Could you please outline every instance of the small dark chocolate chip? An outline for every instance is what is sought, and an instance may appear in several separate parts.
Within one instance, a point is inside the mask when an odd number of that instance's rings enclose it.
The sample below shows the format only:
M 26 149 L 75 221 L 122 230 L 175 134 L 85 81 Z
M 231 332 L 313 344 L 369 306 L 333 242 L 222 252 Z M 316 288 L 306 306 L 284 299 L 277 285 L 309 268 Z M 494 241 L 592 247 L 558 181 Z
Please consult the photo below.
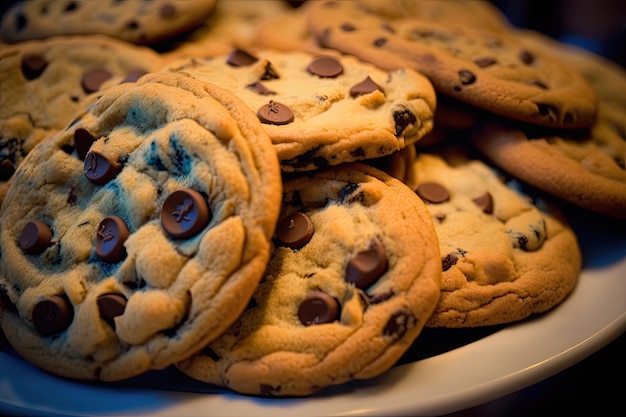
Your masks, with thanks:
M 91 146 L 95 140 L 95 137 L 89 133 L 85 128 L 79 128 L 74 131 L 74 144 L 76 151 L 77 155 L 80 159 L 84 161 L 88 153 Z
M 442 203 L 449 200 L 450 196 L 448 190 L 444 187 L 437 183 L 433 182 L 424 182 L 419 185 L 416 190 L 417 195 L 423 200 L 427 202 L 437 204 Z
M 341 30 L 342 30 L 345 32 L 351 32 L 356 30 L 356 28 L 353 24 L 349 23 L 344 23 L 340 25 Z
M 518 59 L 519 57 L 520 61 L 527 65 L 529 65 L 533 64 L 535 60 L 535 56 L 527 50 L 523 50 L 518 54 Z
M 369 302 L 371 304 L 379 304 L 387 300 L 392 298 L 395 295 L 393 291 L 387 291 L 389 292 L 384 292 L 379 294 L 375 294 L 370 297 Z
M 386 38 L 378 38 L 374 40 L 373 43 L 374 46 L 379 48 L 384 46 L 388 41 Z
M 257 112 L 257 116 L 262 123 L 269 124 L 278 125 L 282 125 L 290 123 L 294 121 L 294 115 L 292 111 L 288 106 L 281 103 L 270 100 L 270 102 L 260 107 Z
M 0 180 L 1 182 L 5 182 L 9 180 L 13 175 L 15 171 L 15 166 L 11 160 L 7 158 L 5 158 L 0 160 Z
M 161 209 L 161 223 L 166 232 L 171 236 L 178 239 L 186 239 L 194 236 L 207 226 L 212 217 L 208 204 L 204 198 L 199 192 L 189 188 L 184 188 L 175 191 L 166 198 Z
M 400 137 L 409 125 L 413 125 L 417 122 L 417 118 L 413 112 L 406 108 L 401 108 L 403 109 L 398 109 L 393 112 L 393 116 L 395 125 L 395 136 Z
M 115 330 L 115 317 L 122 315 L 124 313 L 127 302 L 126 298 L 122 295 L 117 293 L 106 293 L 99 296 L 96 301 L 98 306 L 100 317 Z
M 81 81 L 81 85 L 85 93 L 89 94 L 98 91 L 104 82 L 112 77 L 112 74 L 108 71 L 104 69 L 99 68 L 86 72 L 83 76 Z
M 245 87 L 248 88 L 252 90 L 261 95 L 275 95 L 276 93 L 268 88 L 260 81 L 256 81 L 256 82 L 250 84 Z
M 238 67 L 243 66 L 247 66 L 253 64 L 259 59 L 248 52 L 241 49 L 234 49 L 226 59 L 226 63 L 232 66 Z
M 19 242 L 20 248 L 25 252 L 31 254 L 37 254 L 42 253 L 45 249 L 49 247 L 52 240 L 52 232 L 49 226 L 41 221 L 37 220 L 32 220 L 27 223 L 20 233 Z
M 126 223 L 119 216 L 108 216 L 103 219 L 97 227 L 96 240 L 96 253 L 101 260 L 110 263 L 116 263 L 126 257 L 126 252 L 124 244 L 130 233 Z
M 401 338 L 407 333 L 407 331 L 416 325 L 418 320 L 417 319 L 412 312 L 406 311 L 400 311 L 393 314 L 389 319 L 384 328 L 383 333 L 386 336 L 390 336 L 394 337 Z
M 28 24 L 28 20 L 26 16 L 22 13 L 20 12 L 15 15 L 15 24 L 16 30 L 18 33 L 25 29 Z
M 472 200 L 485 214 L 492 214 L 493 212 L 493 199 L 490 193 L 489 192 L 485 192 L 485 193 L 477 197 Z
M 277 225 L 275 233 L 275 237 L 278 245 L 288 247 L 292 249 L 299 249 L 306 245 L 311 239 L 315 231 L 314 226 L 309 216 L 301 212 L 295 212 L 281 220 Z
M 116 161 L 113 161 L 109 159 L 104 155 L 96 151 L 89 151 L 85 157 L 84 166 L 84 175 L 91 181 L 96 184 L 101 185 L 105 184 L 116 177 L 122 168 L 122 164 Z
M 47 67 L 48 63 L 46 59 L 42 56 L 38 54 L 31 54 L 23 56 L 21 63 L 21 70 L 24 76 L 28 80 L 32 80 L 38 78 L 43 72 Z
M 497 63 L 497 62 L 494 58 L 486 57 L 484 58 L 479 58 L 474 60 L 474 63 L 481 68 L 485 68 L 493 65 Z
M 387 259 L 384 247 L 378 238 L 375 237 L 371 239 L 369 248 L 359 252 L 349 259 L 346 267 L 345 278 L 347 282 L 352 283 L 358 288 L 363 289 L 367 288 L 375 282 L 387 271 L 388 265 Z
M 457 255 L 453 254 L 447 254 L 442 260 L 442 271 L 446 271 L 449 269 L 458 262 L 458 258 Z
M 321 56 L 317 57 L 311 61 L 307 68 L 308 72 L 314 75 L 324 78 L 335 78 L 343 73 L 343 66 L 336 58 L 328 56 Z
M 43 299 L 35 305 L 32 314 L 33 324 L 38 332 L 45 336 L 53 335 L 59 333 L 67 328 L 70 324 L 73 318 L 73 310 L 69 302 L 65 297 L 59 296 L 52 296 Z
M 78 9 L 79 5 L 76 1 L 71 1 L 67 3 L 64 9 L 64 12 L 72 12 Z
M 476 77 L 473 72 L 470 71 L 465 69 L 462 69 L 458 71 L 459 78 L 462 84 L 464 85 L 468 85 L 472 84 L 476 81 Z
M 301 303 L 298 309 L 298 316 L 302 324 L 306 326 L 319 324 L 330 323 L 336 320 L 339 312 L 339 303 L 335 298 L 324 292 L 320 291 L 315 291 L 307 296 Z
M 352 86 L 349 92 L 351 97 L 356 97 L 362 95 L 368 94 L 377 90 L 384 93 L 384 90 L 369 77 L 371 76 L 367 76 L 364 80 Z
M 529 85 L 533 85 L 539 88 L 544 90 L 548 90 L 549 88 L 549 86 L 545 83 L 539 80 L 531 80 L 527 82 Z

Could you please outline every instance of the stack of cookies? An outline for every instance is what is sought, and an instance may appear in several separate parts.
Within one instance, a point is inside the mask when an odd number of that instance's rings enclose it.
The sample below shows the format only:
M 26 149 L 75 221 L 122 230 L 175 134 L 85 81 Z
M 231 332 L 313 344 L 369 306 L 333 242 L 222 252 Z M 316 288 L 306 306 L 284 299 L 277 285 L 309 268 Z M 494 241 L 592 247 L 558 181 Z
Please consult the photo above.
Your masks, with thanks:
M 307 396 L 330 386 L 378 376 L 394 366 L 427 328 L 482 328 L 518 322 L 552 310 L 575 289 L 583 261 L 576 234 L 559 210 L 564 202 L 618 221 L 626 219 L 626 78 L 623 69 L 595 55 L 568 47 L 537 33 L 515 29 L 491 3 L 468 1 L 215 1 L 94 2 L 37 0 L 16 3 L 2 16 L 0 68 L 0 327 L 17 355 L 48 372 L 72 379 L 118 381 L 171 367 L 197 381 L 259 396 Z

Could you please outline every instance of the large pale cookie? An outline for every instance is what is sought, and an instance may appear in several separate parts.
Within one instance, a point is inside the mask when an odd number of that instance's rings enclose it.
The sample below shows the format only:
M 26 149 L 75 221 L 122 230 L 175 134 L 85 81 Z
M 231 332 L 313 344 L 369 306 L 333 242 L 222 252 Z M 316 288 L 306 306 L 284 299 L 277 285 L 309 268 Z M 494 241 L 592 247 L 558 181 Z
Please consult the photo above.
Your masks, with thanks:
M 50 372 L 67 377 L 83 379 L 119 380 L 173 364 L 218 336 L 242 313 L 263 273 L 269 257 L 271 240 L 280 207 L 282 186 L 278 162 L 271 143 L 254 114 L 241 101 L 224 90 L 189 77 L 150 73 L 134 83 L 110 87 L 74 123 L 34 148 L 19 167 L 0 213 L 0 325 L 10 343 L 23 358 Z
M 391 367 L 418 337 L 439 298 L 441 266 L 436 236 L 430 216 L 423 202 L 404 184 L 376 169 L 355 163 L 323 170 L 311 176 L 294 178 L 285 182 L 282 208 L 275 236 L 275 247 L 264 278 L 257 289 L 248 308 L 231 328 L 218 339 L 178 366 L 186 374 L 201 381 L 231 388 L 237 392 L 265 396 L 304 396 L 330 386 L 379 375 Z
M 227 56 L 209 58 L 194 58 L 169 63 L 162 71 L 172 73 L 183 73 L 220 86 L 240 97 L 258 116 L 271 139 L 280 161 L 282 170 L 288 172 L 311 170 L 390 154 L 417 141 L 432 129 L 434 111 L 436 106 L 434 89 L 426 77 L 410 69 L 385 71 L 352 57 L 329 53 L 322 55 L 293 51 L 259 50 L 253 53 L 237 49 Z
M 460 20 L 447 21 L 419 15 L 419 0 L 405 5 L 416 4 L 409 14 L 380 13 L 381 6 L 374 7 L 369 2 L 328 0 L 313 2 L 307 10 L 309 28 L 314 32 L 322 46 L 337 49 L 344 53 L 351 54 L 388 70 L 400 68 L 412 68 L 428 76 L 438 92 L 482 109 L 514 119 L 541 125 L 572 128 L 590 126 L 595 119 L 596 101 L 592 89 L 576 69 L 564 65 L 556 59 L 522 43 L 508 30 L 486 30 L 479 25 L 462 24 Z M 446 2 L 453 8 L 457 2 Z
M 439 303 L 426 325 L 432 327 L 464 328 L 512 323 L 554 308 L 574 290 L 581 268 L 581 254 L 575 234 L 551 206 L 532 201 L 519 190 L 502 181 L 495 171 L 479 160 L 466 159 L 464 155 L 447 155 L 419 152 L 413 165 L 416 183 L 410 185 L 426 203 L 433 220 L 439 241 L 442 266 L 442 293 Z
M 90 0 L 29 0 L 16 2 L 2 17 L 0 35 L 5 42 L 13 43 L 27 40 L 42 39 L 60 35 L 80 35 L 99 34 L 113 37 L 137 44 L 150 44 L 167 39 L 196 27 L 204 22 L 215 8 L 217 0 L 186 1 L 182 0 L 154 0 L 150 1 L 136 0 L 131 1 L 105 0 L 94 1 Z
M 88 98 L 108 85 L 135 80 L 137 76 L 161 67 L 163 63 L 157 53 L 149 49 L 110 38 L 95 35 L 79 37 L 61 37 L 40 41 L 31 41 L 5 46 L 0 49 L 0 130 L 0 204 L 4 197 L 14 171 L 25 155 L 38 143 L 46 137 L 64 128 L 84 105 Z
M 583 74 L 595 90 L 599 101 L 597 119 L 590 129 L 578 130 L 560 130 L 538 129 L 523 125 L 516 126 L 504 121 L 486 121 L 484 128 L 473 131 L 473 143 L 493 161 L 510 174 L 540 189 L 561 199 L 592 211 L 616 218 L 626 218 L 626 73 L 623 68 L 595 54 L 547 39 L 538 33 L 530 32 L 520 32 L 520 38 L 531 45 L 539 45 Z

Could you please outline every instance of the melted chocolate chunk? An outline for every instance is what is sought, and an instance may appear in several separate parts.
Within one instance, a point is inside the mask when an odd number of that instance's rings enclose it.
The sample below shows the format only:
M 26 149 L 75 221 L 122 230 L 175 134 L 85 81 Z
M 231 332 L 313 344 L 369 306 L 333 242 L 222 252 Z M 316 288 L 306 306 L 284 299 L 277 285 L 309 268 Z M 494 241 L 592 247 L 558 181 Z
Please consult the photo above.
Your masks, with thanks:
M 383 93 L 385 91 L 368 76 L 364 80 L 359 83 L 352 86 L 349 93 L 351 97 L 356 97 L 362 95 L 368 94 L 377 90 Z
M 423 200 L 427 202 L 437 204 L 442 203 L 449 200 L 450 197 L 447 189 L 439 184 L 434 182 L 424 182 L 419 185 L 416 190 L 417 195 Z
M 262 85 L 261 81 L 257 81 L 255 82 L 250 84 L 245 87 L 253 90 L 257 93 L 261 95 L 275 95 L 276 93 L 268 88 L 263 84 Z
M 5 182 L 9 180 L 11 178 L 15 171 L 15 166 L 11 160 L 7 158 L 3 158 L 5 159 L 0 159 L 0 181 Z
M 101 185 L 105 184 L 116 177 L 122 168 L 122 165 L 116 161 L 109 160 L 106 156 L 96 151 L 89 151 L 85 157 L 84 166 L 84 175 L 91 181 L 96 184 Z
M 98 68 L 85 73 L 82 78 L 81 85 L 85 93 L 89 94 L 98 91 L 104 82 L 112 77 L 112 75 L 108 70 Z
M 122 315 L 124 313 L 127 302 L 126 298 L 123 295 L 115 293 L 108 293 L 98 296 L 97 301 L 100 317 L 115 330 L 115 317 Z
M 81 160 L 85 160 L 91 146 L 95 140 L 95 137 L 89 133 L 86 129 L 82 128 L 77 128 L 74 133 L 74 144 L 76 151 L 77 155 Z
M 315 231 L 314 226 L 309 216 L 301 212 L 294 212 L 279 222 L 276 228 L 275 237 L 279 246 L 285 246 L 294 249 L 299 249 L 306 245 L 310 241 L 313 236 Z
M 51 296 L 39 301 L 35 306 L 32 312 L 32 318 L 33 324 L 38 332 L 44 336 L 48 336 L 56 334 L 64 330 L 70 325 L 73 318 L 73 309 L 68 300 L 62 296 Z
M 25 225 L 20 234 L 19 243 L 20 248 L 25 252 L 31 254 L 38 254 L 43 252 L 50 246 L 52 238 L 52 232 L 48 225 L 38 220 L 32 220 Z
M 465 69 L 462 69 L 458 71 L 459 78 L 461 82 L 461 84 L 465 85 L 469 85 L 474 83 L 476 81 L 476 77 L 474 73 L 470 71 Z
M 404 108 L 406 109 L 398 110 L 394 111 L 393 116 L 395 124 L 395 136 L 398 137 L 402 135 L 402 134 L 408 126 L 416 123 L 416 118 L 415 114 L 408 109 Z
M 383 332 L 384 336 L 389 336 L 398 338 L 402 338 L 406 333 L 410 329 L 415 326 L 418 320 L 411 311 L 399 311 L 391 316 L 385 326 Z
M 259 60 L 258 58 L 247 52 L 241 49 L 234 49 L 226 59 L 226 63 L 232 66 L 238 67 L 243 66 L 247 66 L 252 64 Z
M 101 221 L 97 228 L 96 247 L 96 253 L 101 260 L 110 263 L 116 263 L 126 257 L 126 252 L 124 244 L 130 233 L 126 224 L 119 216 L 108 216 Z
M 493 199 L 490 193 L 489 192 L 485 192 L 485 193 L 477 197 L 472 200 L 485 214 L 492 214 L 493 212 Z
M 384 247 L 378 238 L 372 237 L 369 248 L 356 254 L 350 258 L 346 266 L 345 279 L 348 283 L 353 283 L 357 288 L 364 289 L 376 282 L 387 270 L 388 264 Z
M 21 69 L 22 73 L 27 80 L 32 80 L 38 78 L 43 72 L 47 67 L 48 63 L 46 59 L 42 56 L 37 54 L 31 54 L 23 56 L 21 63 Z
M 308 72 L 314 75 L 324 78 L 335 78 L 343 73 L 343 67 L 339 61 L 336 58 L 328 56 L 320 56 L 311 61 L 311 62 L 307 68 Z
M 337 319 L 339 311 L 339 303 L 335 298 L 324 292 L 320 291 L 315 291 L 307 296 L 301 303 L 298 309 L 298 317 L 302 324 L 306 326 L 319 324 L 330 323 Z
M 294 115 L 291 109 L 287 106 L 281 103 L 270 100 L 269 103 L 260 107 L 257 112 L 257 116 L 262 123 L 269 124 L 278 125 L 282 125 L 290 123 L 294 121 Z
M 259 384 L 260 392 L 261 395 L 266 396 L 270 396 L 281 391 L 281 386 L 274 386 L 267 384 Z
M 208 204 L 202 195 L 198 192 L 192 189 L 184 188 L 175 191 L 168 196 L 164 202 L 161 211 L 161 223 L 166 232 L 171 236 L 178 239 L 186 239 L 196 235 L 207 226 L 212 217 Z
M 442 258 L 442 270 L 445 272 L 458 262 L 458 258 L 456 254 L 449 254 Z

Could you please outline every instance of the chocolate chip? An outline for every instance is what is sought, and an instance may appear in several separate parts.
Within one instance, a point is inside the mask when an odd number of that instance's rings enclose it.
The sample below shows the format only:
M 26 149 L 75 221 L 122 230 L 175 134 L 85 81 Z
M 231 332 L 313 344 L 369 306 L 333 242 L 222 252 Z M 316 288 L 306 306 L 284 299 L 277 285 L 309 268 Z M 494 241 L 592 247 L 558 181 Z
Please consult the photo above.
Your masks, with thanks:
M 547 84 L 539 80 L 531 80 L 527 82 L 529 85 L 533 85 L 538 87 L 539 88 L 544 90 L 548 90 L 549 88 Z
M 345 279 L 348 283 L 353 283 L 357 288 L 364 289 L 368 287 L 378 280 L 387 270 L 388 264 L 384 247 L 378 238 L 375 237 L 371 239 L 369 248 L 359 252 L 350 258 L 347 264 Z
M 468 85 L 472 84 L 476 81 L 476 77 L 471 71 L 464 69 L 462 69 L 458 71 L 459 78 L 462 84 L 464 85 Z
M 189 188 L 184 188 L 175 191 L 166 198 L 161 209 L 161 223 L 166 232 L 171 236 L 178 239 L 187 239 L 197 234 L 207 226 L 212 217 L 208 204 L 202 195 L 198 192 Z
M 389 292 L 384 292 L 380 294 L 375 294 L 370 297 L 369 302 L 369 303 L 373 305 L 375 304 L 379 304 L 387 300 L 392 298 L 395 295 L 393 291 L 387 291 Z
M 327 56 L 321 56 L 312 60 L 307 68 L 307 69 L 311 74 L 316 75 L 323 78 L 335 78 L 343 73 L 343 66 L 338 60 L 333 57 Z
M 279 245 L 288 247 L 292 249 L 299 249 L 306 245 L 311 239 L 315 231 L 314 226 L 309 216 L 301 212 L 295 212 L 281 220 L 277 225 L 275 235 Z
M 393 116 L 395 124 L 395 136 L 400 137 L 407 127 L 416 123 L 417 119 L 413 112 L 406 108 L 401 108 L 393 112 Z
M 378 38 L 374 40 L 373 45 L 376 47 L 382 47 L 386 44 L 388 40 L 385 38 Z
M 241 66 L 248 66 L 259 60 L 256 57 L 245 51 L 241 49 L 234 49 L 226 59 L 226 63 L 232 66 L 238 67 Z
M 348 32 L 355 31 L 356 29 L 356 27 L 350 23 L 344 23 L 340 25 L 341 30 L 345 31 L 343 32 Z
M 101 185 L 105 184 L 116 177 L 123 167 L 119 162 L 110 160 L 104 155 L 96 151 L 89 151 L 85 157 L 83 173 L 89 180 L 96 184 Z
M 141 77 L 146 74 L 147 74 L 147 71 L 140 69 L 136 69 L 126 74 L 125 78 L 120 81 L 120 84 L 131 82 L 135 82 Z
M 108 70 L 98 68 L 85 73 L 82 78 L 81 85 L 85 93 L 89 94 L 95 92 L 99 90 L 103 82 L 104 82 L 113 76 Z
M 250 84 L 245 87 L 253 90 L 257 93 L 261 95 L 272 95 L 276 94 L 275 92 L 269 89 L 263 84 L 259 81 Z
M 481 68 L 485 68 L 495 64 L 498 62 L 493 58 L 478 58 L 473 61 L 475 64 Z
M 384 93 L 384 90 L 377 84 L 368 76 L 364 80 L 359 83 L 352 86 L 349 93 L 351 97 L 356 97 L 362 95 L 368 94 L 377 90 L 378 90 Z
M 159 17 L 163 18 L 164 19 L 171 19 L 175 17 L 177 12 L 176 8 L 173 4 L 169 3 L 165 3 L 167 4 L 162 5 L 159 10 Z
M 417 195 L 423 200 L 430 203 L 438 204 L 449 200 L 449 194 L 446 188 L 437 183 L 433 182 L 424 182 L 419 185 L 416 190 Z
M 64 12 L 72 12 L 78 9 L 79 4 L 78 3 L 74 1 L 71 1 L 67 3 L 64 9 Z
M 127 303 L 126 299 L 123 295 L 115 293 L 106 293 L 99 296 L 96 300 L 100 315 L 101 318 L 115 330 L 115 323 L 114 318 L 123 314 Z
M 0 181 L 5 182 L 9 180 L 11 178 L 15 171 L 15 166 L 11 160 L 7 158 L 5 158 L 0 160 Z
M 472 200 L 485 214 L 492 214 L 493 212 L 493 199 L 490 193 L 489 192 L 485 192 L 485 193 L 477 197 Z
M 124 244 L 130 233 L 126 223 L 119 216 L 108 216 L 103 219 L 98 226 L 97 230 L 96 245 L 96 253 L 101 260 L 110 263 L 115 263 L 125 258 L 126 252 Z
M 26 16 L 22 13 L 20 12 L 15 15 L 15 25 L 17 32 L 21 32 L 28 24 L 28 20 Z
M 527 65 L 531 65 L 535 60 L 535 56 L 533 54 L 526 50 L 522 50 L 518 55 L 518 57 L 523 63 Z
M 281 125 L 287 124 L 293 122 L 294 118 L 294 115 L 291 109 L 287 106 L 281 103 L 270 100 L 269 103 L 260 107 L 257 112 L 257 116 L 261 122 L 266 124 Z
M 76 151 L 77 155 L 81 160 L 85 160 L 91 146 L 95 140 L 95 137 L 89 133 L 85 128 L 79 128 L 74 131 L 74 144 Z
M 32 314 L 33 323 L 37 331 L 44 336 L 48 336 L 56 334 L 67 328 L 70 324 L 73 318 L 73 310 L 68 300 L 64 297 L 57 295 L 45 298 L 37 303 L 34 308 Z
M 301 303 L 298 309 L 298 316 L 302 324 L 306 326 L 326 323 L 330 323 L 336 320 L 339 310 L 338 301 L 327 293 L 320 291 L 315 291 L 307 296 Z
M 447 254 L 442 260 L 442 271 L 446 271 L 449 269 L 458 262 L 458 257 L 454 254 Z
M 19 247 L 25 252 L 31 254 L 38 254 L 43 252 L 48 246 L 49 248 L 52 238 L 52 233 L 50 227 L 41 221 L 37 220 L 33 220 L 28 222 L 22 230 L 19 239 Z
M 417 319 L 412 312 L 406 311 L 399 311 L 391 316 L 385 326 L 383 332 L 384 336 L 394 336 L 398 338 L 402 338 L 410 328 L 414 327 L 417 321 Z
M 30 54 L 22 57 L 21 66 L 21 70 L 24 76 L 28 80 L 32 80 L 39 77 L 43 72 L 46 68 L 48 64 L 47 60 L 43 56 L 36 54 Z

